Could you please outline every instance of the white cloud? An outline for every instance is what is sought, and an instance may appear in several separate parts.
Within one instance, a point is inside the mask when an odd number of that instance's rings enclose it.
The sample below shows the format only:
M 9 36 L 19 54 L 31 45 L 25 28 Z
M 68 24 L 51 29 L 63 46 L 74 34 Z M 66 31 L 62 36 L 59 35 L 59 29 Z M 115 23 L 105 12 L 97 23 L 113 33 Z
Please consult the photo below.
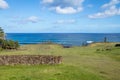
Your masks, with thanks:
M 110 0 L 112 1 L 106 4 L 102 5 L 102 8 L 106 9 L 102 12 L 100 12 L 90 15 L 87 16 L 90 18 L 103 18 L 117 15 L 120 15 L 120 7 L 117 7 L 117 4 L 120 4 L 120 0 Z
M 31 16 L 26 18 L 16 17 L 18 18 L 12 18 L 14 19 L 10 21 L 20 24 L 24 24 L 33 23 L 38 23 L 40 21 L 39 17 L 35 16 Z
M 62 0 L 66 3 L 68 3 L 75 6 L 81 6 L 84 1 L 85 0 Z
M 0 0 L 0 9 L 7 9 L 9 7 L 7 2 L 4 0 Z
M 88 8 L 92 8 L 94 6 L 92 4 L 88 4 L 87 6 Z
M 41 2 L 46 3 L 53 3 L 55 1 L 53 0 L 44 0 Z
M 59 6 L 57 6 L 56 8 L 55 6 L 55 11 L 60 14 L 74 14 L 82 11 L 83 9 L 83 7 L 73 8 L 75 7 L 65 7 L 63 8 Z
M 105 10 L 104 12 L 100 12 L 92 15 L 89 15 L 89 18 L 103 18 L 112 16 L 116 15 L 120 15 L 120 9 L 118 9 L 114 6 L 111 6 L 110 9 Z
M 27 18 L 26 21 L 30 22 L 35 23 L 39 22 L 39 18 L 35 16 L 31 16 Z
M 45 5 L 47 8 L 50 8 L 48 9 L 56 12 L 60 14 L 74 14 L 82 11 L 83 9 L 82 2 L 83 4 L 84 0 L 44 0 L 41 2 L 46 3 L 47 3 L 47 6 Z
M 59 6 L 55 8 L 56 12 L 62 14 L 72 14 L 82 11 L 82 8 L 81 7 L 76 9 L 72 7 L 68 7 L 62 8 Z
M 71 24 L 76 22 L 76 20 L 72 19 L 68 20 L 58 20 L 54 23 L 57 24 Z
M 112 6 L 120 3 L 120 0 L 111 0 L 110 2 L 103 5 L 102 4 L 102 8 L 112 7 L 110 6 Z

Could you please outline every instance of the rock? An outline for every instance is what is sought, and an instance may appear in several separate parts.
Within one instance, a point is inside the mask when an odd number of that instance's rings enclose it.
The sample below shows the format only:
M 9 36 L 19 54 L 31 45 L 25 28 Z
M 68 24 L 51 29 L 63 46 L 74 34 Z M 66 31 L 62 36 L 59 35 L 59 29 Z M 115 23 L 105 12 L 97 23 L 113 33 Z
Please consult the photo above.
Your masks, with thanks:
M 0 65 L 15 65 L 19 64 L 26 65 L 32 65 L 47 64 L 60 64 L 62 61 L 62 56 L 58 56 L 46 55 L 1 55 L 0 58 Z
M 115 47 L 120 47 L 120 44 L 116 44 Z

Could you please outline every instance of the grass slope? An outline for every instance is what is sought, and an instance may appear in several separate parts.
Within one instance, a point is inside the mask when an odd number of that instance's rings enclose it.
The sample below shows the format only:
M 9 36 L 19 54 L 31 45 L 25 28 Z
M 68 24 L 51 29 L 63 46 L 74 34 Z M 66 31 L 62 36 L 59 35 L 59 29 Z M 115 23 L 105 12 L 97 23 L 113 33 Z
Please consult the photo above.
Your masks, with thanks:
M 120 80 L 120 75 L 119 77 L 120 71 L 120 48 L 115 48 L 114 45 L 116 43 L 95 43 L 97 44 L 92 44 L 86 47 L 81 47 L 63 48 L 62 46 L 54 44 L 52 44 L 46 45 L 48 44 L 25 45 L 21 46 L 19 50 L 6 50 L 0 51 L 0 55 L 20 55 L 24 54 L 35 55 L 41 54 L 39 55 L 59 55 L 63 56 L 63 63 L 59 65 L 38 65 L 32 66 L 34 65 L 28 66 L 24 65 L 8 66 L 0 66 L 0 80 Z M 112 49 L 107 51 L 104 49 L 108 47 L 109 47 Z M 100 51 L 95 51 L 98 49 L 100 49 Z

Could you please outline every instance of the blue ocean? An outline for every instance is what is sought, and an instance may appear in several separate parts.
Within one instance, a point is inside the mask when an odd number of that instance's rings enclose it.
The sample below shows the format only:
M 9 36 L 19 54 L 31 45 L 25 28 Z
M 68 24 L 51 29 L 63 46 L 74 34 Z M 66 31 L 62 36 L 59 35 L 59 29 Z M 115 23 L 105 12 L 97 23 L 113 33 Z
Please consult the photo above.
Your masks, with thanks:
M 35 44 L 47 42 L 49 41 L 54 43 L 66 45 L 79 46 L 80 46 L 87 41 L 102 42 L 103 42 L 105 37 L 106 37 L 108 42 L 120 42 L 120 33 L 7 33 L 6 35 L 6 39 L 11 40 L 17 41 L 21 44 Z

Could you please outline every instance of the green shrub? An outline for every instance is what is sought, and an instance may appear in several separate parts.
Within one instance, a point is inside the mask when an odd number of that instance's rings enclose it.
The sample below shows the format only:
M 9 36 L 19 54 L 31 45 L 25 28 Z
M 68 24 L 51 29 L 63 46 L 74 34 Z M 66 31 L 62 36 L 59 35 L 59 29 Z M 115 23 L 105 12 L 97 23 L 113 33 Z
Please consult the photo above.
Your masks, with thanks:
M 0 46 L 4 49 L 17 49 L 19 47 L 19 43 L 17 41 L 9 40 L 4 40 L 0 39 Z

